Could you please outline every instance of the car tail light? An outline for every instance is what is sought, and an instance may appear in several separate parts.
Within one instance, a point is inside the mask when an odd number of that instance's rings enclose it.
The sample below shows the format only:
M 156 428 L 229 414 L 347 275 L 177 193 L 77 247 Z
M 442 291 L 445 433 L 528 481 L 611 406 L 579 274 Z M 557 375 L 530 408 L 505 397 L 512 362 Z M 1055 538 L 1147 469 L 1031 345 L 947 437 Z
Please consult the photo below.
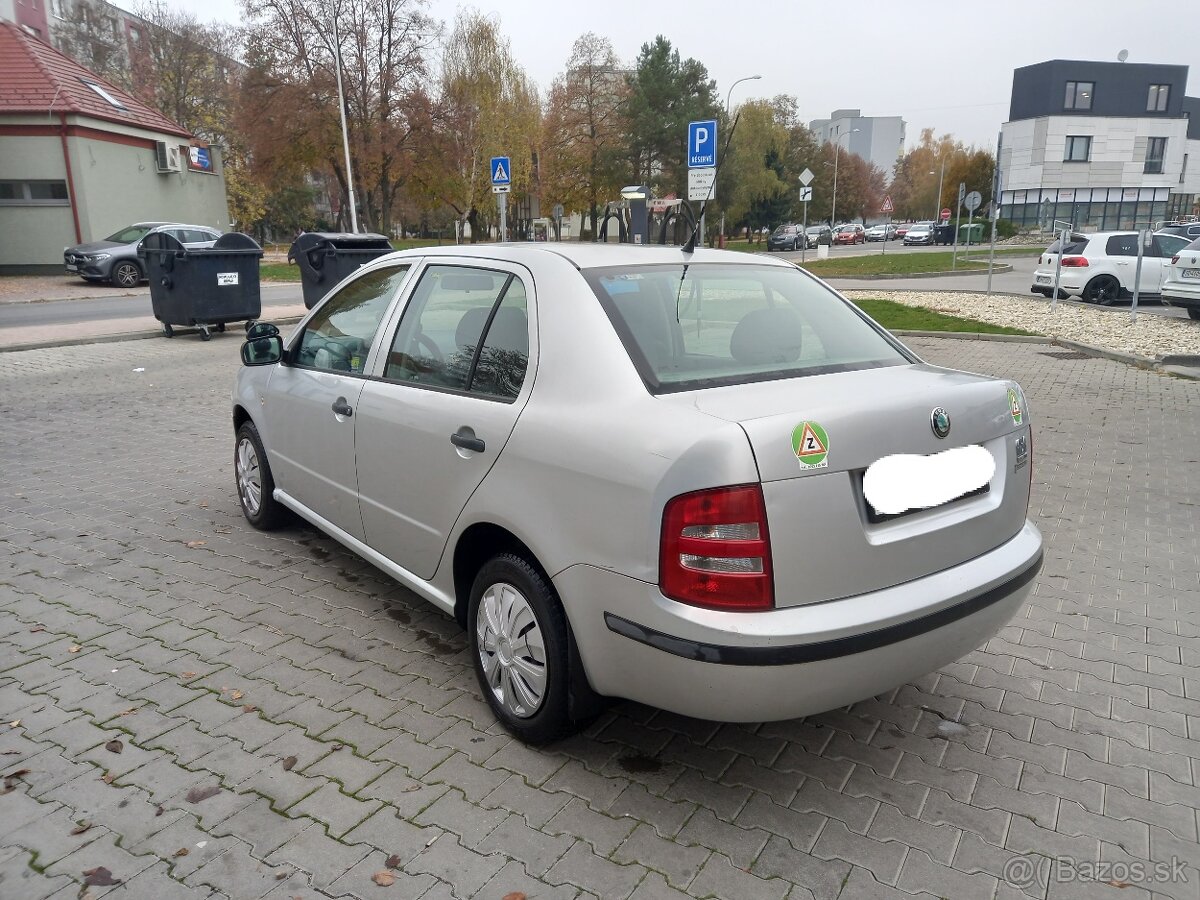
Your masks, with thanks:
M 1081 256 L 1064 256 L 1061 261 L 1062 268 L 1077 268 L 1090 267 L 1086 258 Z
M 1172 257 L 1171 264 L 1174 265 L 1178 264 L 1180 257 L 1176 255 Z
M 660 556 L 660 588 L 665 596 L 687 604 L 721 610 L 744 611 L 767 610 L 774 606 L 772 569 L 764 499 L 760 485 L 755 484 L 711 489 L 678 496 L 669 501 L 664 509 Z

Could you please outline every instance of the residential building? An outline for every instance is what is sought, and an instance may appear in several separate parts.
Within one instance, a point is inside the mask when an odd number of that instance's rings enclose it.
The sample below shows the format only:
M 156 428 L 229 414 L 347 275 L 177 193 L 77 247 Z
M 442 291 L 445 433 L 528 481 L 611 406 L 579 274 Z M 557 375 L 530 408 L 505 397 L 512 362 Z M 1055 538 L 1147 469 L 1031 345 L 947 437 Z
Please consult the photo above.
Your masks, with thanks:
M 180 221 L 228 230 L 229 218 L 221 153 L 125 90 L 91 72 L 12 22 L 0 22 L 0 235 L 0 272 L 62 270 L 64 246 L 101 239 L 125 225 L 139 221 Z
M 999 166 L 1002 181 L 1001 216 L 1021 226 L 1053 229 L 1055 221 L 1090 231 L 1149 227 L 1168 218 L 1194 212 L 1200 189 L 1200 100 L 1185 97 L 1189 67 L 1178 65 L 1052 60 L 1014 70 L 1009 119 L 1002 127 Z
M 899 157 L 903 155 L 906 131 L 906 122 L 900 116 L 878 117 L 863 117 L 860 109 L 843 109 L 834 111 L 828 119 L 812 120 L 808 126 L 819 143 L 831 143 L 837 140 L 843 152 L 850 152 L 856 154 L 880 169 L 890 178 Z

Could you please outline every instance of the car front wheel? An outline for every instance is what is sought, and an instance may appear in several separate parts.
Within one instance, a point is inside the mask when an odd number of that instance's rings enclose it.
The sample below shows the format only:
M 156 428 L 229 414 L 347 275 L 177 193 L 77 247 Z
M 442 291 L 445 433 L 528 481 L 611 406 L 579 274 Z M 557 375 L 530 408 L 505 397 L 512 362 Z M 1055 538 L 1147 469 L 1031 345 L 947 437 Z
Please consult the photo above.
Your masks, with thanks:
M 467 623 L 473 663 L 484 699 L 503 726 L 526 743 L 541 744 L 563 736 L 572 729 L 568 708 L 568 668 L 567 627 L 560 601 L 545 576 L 527 560 L 510 552 L 493 557 L 478 572 L 471 591 Z
M 115 264 L 110 277 L 112 283 L 118 287 L 129 288 L 136 287 L 140 281 L 142 276 L 141 271 L 137 263 L 126 261 Z
M 241 509 L 248 522 L 257 529 L 267 531 L 278 527 L 286 518 L 286 509 L 273 497 L 274 485 L 273 478 L 260 437 L 253 422 L 247 420 L 237 429 L 234 461 L 236 482 Z

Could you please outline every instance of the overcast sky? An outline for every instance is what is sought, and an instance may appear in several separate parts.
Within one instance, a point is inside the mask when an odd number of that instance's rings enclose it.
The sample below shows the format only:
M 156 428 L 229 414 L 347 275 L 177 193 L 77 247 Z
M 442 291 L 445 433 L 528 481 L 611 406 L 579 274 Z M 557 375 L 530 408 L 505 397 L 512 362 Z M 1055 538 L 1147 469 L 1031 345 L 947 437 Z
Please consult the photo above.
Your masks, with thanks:
M 787 3 L 698 0 L 668 4 L 654 0 L 538 0 L 481 0 L 469 5 L 498 18 L 519 62 L 544 92 L 563 67 L 576 37 L 590 30 L 609 38 L 622 62 L 632 64 L 642 45 L 661 33 L 682 53 L 703 62 L 723 98 L 736 79 L 760 73 L 762 80 L 736 86 L 732 105 L 750 98 L 788 94 L 796 96 L 803 121 L 826 117 L 836 108 L 858 108 L 866 116 L 903 116 L 910 146 L 926 126 L 976 145 L 992 147 L 1007 115 L 1013 68 L 1051 59 L 1115 60 L 1120 49 L 1128 49 L 1130 62 L 1190 65 L 1190 96 L 1200 95 L 1200 44 L 1195 40 L 1197 25 L 1186 21 L 1190 4 L 1146 5 L 1128 0 L 1091 0 L 1074 4 L 1010 0 L 969 3 L 958 0 L 861 0 Z M 241 21 L 239 0 L 167 0 L 170 6 L 185 8 L 202 20 Z M 450 25 L 462 3 L 430 0 L 428 12 Z M 122 7 L 133 8 L 136 0 L 115 0 Z

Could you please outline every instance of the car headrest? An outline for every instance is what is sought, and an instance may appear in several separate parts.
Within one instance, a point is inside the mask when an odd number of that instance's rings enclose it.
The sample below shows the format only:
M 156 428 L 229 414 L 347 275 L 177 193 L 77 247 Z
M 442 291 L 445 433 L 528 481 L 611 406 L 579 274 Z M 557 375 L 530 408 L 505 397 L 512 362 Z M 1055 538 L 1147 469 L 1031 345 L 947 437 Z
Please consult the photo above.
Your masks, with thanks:
M 492 307 L 485 306 L 469 309 L 460 320 L 456 328 L 455 341 L 458 347 L 476 346 L 479 342 L 480 337 Z
M 796 361 L 801 354 L 803 326 L 800 315 L 791 306 L 755 310 L 745 315 L 734 329 L 730 341 L 730 355 L 738 362 L 757 365 L 775 363 L 787 363 Z
M 528 320 L 524 310 L 512 307 L 504 307 L 499 309 L 493 321 L 486 339 L 489 348 L 512 351 L 527 355 L 529 347 L 528 334 Z

